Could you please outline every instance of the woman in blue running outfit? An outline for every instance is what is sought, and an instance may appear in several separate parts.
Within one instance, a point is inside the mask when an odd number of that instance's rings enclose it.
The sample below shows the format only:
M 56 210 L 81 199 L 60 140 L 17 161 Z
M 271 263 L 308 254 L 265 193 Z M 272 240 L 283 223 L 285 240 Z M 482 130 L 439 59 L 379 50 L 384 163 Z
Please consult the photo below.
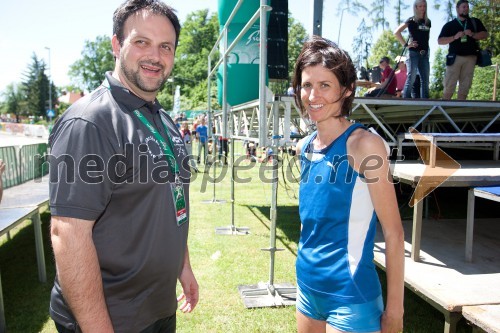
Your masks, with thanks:
M 372 332 L 393 333 L 400 332 L 403 326 L 404 264 L 404 236 L 393 184 L 390 177 L 385 142 L 377 135 L 372 133 L 361 125 L 352 123 L 345 118 L 350 114 L 355 91 L 356 71 L 348 54 L 326 39 L 314 36 L 310 41 L 306 42 L 296 63 L 293 84 L 296 102 L 303 114 L 316 124 L 317 131 L 303 139 L 297 144 L 297 153 L 301 161 L 301 178 L 299 194 L 299 209 L 301 221 L 301 232 L 296 265 L 297 279 L 297 325 L 299 333 L 332 332 Z M 385 240 L 387 276 L 387 301 L 384 309 L 380 283 L 373 261 L 374 239 L 378 220 L 381 225 Z

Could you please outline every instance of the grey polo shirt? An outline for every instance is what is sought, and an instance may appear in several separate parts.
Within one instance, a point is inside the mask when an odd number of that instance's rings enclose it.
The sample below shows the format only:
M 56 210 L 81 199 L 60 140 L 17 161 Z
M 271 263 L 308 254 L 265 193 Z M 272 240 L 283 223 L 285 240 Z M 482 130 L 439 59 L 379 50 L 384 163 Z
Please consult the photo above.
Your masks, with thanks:
M 157 139 L 132 111 L 139 110 L 168 142 L 165 126 L 172 137 L 172 146 L 182 177 L 187 205 L 189 201 L 189 169 L 186 149 L 179 132 L 171 119 L 161 108 L 158 102 L 149 103 L 130 93 L 108 71 L 103 85 L 71 106 L 56 123 L 49 139 L 51 153 L 49 158 L 50 172 L 50 209 L 52 215 L 94 221 L 93 238 L 100 264 L 106 303 L 116 332 L 138 332 L 159 319 L 175 314 L 177 306 L 176 295 L 176 283 L 182 267 L 186 248 L 189 222 L 177 226 L 171 188 L 174 177 Z M 55 321 L 71 329 L 75 328 L 76 322 L 62 294 L 57 277 L 51 294 L 50 313 Z

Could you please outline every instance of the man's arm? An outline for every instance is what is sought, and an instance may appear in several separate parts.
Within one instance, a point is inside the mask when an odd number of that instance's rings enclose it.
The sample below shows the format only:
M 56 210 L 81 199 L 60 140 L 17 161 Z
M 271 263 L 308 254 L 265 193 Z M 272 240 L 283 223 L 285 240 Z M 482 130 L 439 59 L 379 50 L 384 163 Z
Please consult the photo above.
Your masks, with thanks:
M 487 31 L 472 32 L 471 30 L 465 30 L 471 33 L 468 33 L 469 36 L 476 40 L 483 40 L 487 38 L 488 38 L 489 35 Z
M 461 29 L 455 33 L 452 32 L 455 31 L 450 24 L 450 22 L 448 22 L 448 23 L 444 25 L 438 37 L 438 45 L 447 45 L 458 39 L 462 37 L 464 33 Z
M 103 293 L 102 278 L 96 251 L 92 236 L 92 231 L 95 221 L 91 221 L 57 216 L 53 216 L 51 220 L 51 239 L 55 257 L 57 274 L 64 297 L 83 332 L 113 332 L 112 323 L 108 313 Z
M 481 20 L 475 18 L 471 18 L 471 22 L 473 27 L 473 31 L 469 29 L 465 30 L 465 34 L 476 40 L 481 40 L 485 39 L 489 37 L 489 34 L 481 21 Z
M 460 31 L 455 34 L 451 36 L 443 36 L 438 38 L 438 44 L 441 45 L 446 45 L 451 43 L 456 40 L 461 38 L 465 33 L 464 31 Z
M 187 246 L 186 248 L 183 267 L 181 273 L 178 278 L 182 286 L 183 292 L 177 299 L 178 302 L 184 299 L 184 302 L 181 304 L 179 309 L 183 312 L 189 312 L 193 311 L 198 302 L 199 298 L 199 287 L 193 272 L 190 264 L 189 253 Z

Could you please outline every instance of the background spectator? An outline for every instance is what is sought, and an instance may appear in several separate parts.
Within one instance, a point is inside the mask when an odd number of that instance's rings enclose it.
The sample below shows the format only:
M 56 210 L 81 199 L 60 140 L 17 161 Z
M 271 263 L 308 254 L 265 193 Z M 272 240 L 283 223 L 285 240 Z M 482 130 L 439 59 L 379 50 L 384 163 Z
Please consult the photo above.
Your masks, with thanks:
M 414 15 L 408 19 L 395 30 L 395 35 L 399 42 L 404 46 L 408 46 L 409 50 L 409 55 L 406 63 L 407 67 L 407 77 L 403 92 L 403 98 L 412 98 L 412 93 L 413 85 L 415 81 L 417 74 L 420 76 L 420 97 L 425 98 L 429 98 L 429 75 L 430 71 L 429 58 L 429 38 L 431 25 L 431 21 L 427 16 L 427 2 L 424 0 L 415 0 L 413 7 Z M 410 37 L 407 45 L 404 39 L 401 32 L 408 27 Z
M 394 70 L 390 67 L 390 59 L 387 57 L 382 57 L 379 63 L 379 66 L 382 70 L 382 76 L 381 81 L 375 88 L 370 88 L 365 95 L 365 97 L 391 97 L 395 96 L 397 84 L 397 80 L 394 74 Z

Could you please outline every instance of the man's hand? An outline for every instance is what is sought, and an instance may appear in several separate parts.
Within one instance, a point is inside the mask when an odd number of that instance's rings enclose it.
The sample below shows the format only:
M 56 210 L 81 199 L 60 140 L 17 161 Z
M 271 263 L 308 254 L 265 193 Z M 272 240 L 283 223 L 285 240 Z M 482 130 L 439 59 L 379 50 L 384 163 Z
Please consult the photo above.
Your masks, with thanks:
M 199 287 L 191 267 L 184 267 L 179 278 L 179 280 L 183 289 L 183 293 L 177 298 L 178 303 L 183 300 L 185 301 L 180 305 L 179 309 L 185 313 L 189 313 L 193 311 L 197 304 L 199 299 Z

